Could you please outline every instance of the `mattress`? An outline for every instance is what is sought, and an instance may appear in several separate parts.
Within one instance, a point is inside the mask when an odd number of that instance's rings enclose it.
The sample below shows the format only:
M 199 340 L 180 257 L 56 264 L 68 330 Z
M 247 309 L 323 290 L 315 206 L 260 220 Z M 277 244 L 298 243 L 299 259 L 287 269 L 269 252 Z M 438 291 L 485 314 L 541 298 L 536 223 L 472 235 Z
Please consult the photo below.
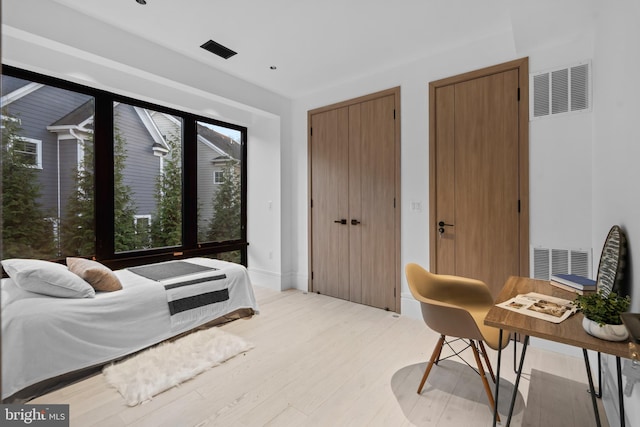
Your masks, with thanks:
M 123 289 L 115 292 L 96 292 L 95 298 L 58 298 L 36 294 L 20 289 L 9 279 L 2 279 L 1 289 L 2 303 L 2 400 L 29 386 L 63 374 L 106 363 L 183 333 L 240 309 L 251 309 L 257 314 L 258 308 L 246 268 L 237 264 L 205 258 L 191 258 L 184 261 L 216 269 L 225 279 L 216 281 L 216 286 L 227 289 L 229 298 L 214 304 L 214 309 L 180 322 L 178 326 L 172 323 L 165 287 L 161 283 L 134 273 L 126 269 L 114 271 L 122 283 Z

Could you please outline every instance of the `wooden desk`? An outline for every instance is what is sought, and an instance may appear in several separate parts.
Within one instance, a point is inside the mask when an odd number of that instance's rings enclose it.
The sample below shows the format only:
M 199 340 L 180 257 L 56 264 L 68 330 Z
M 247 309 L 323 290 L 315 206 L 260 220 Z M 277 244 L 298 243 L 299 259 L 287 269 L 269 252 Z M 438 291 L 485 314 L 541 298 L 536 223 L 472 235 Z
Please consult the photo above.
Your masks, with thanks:
M 630 358 L 629 342 L 611 342 L 592 337 L 585 332 L 582 326 L 583 315 L 579 313 L 573 315 L 561 323 L 556 324 L 494 306 L 488 313 L 485 319 L 485 324 L 503 330 L 521 333 L 525 338 L 507 423 L 509 426 L 527 347 L 530 336 L 570 345 L 582 348 L 585 361 L 597 425 L 600 426 L 600 422 L 587 351 L 591 350 L 616 356 L 619 394 L 621 413 L 621 425 L 624 427 L 624 412 L 621 380 L 620 357 Z M 548 281 L 544 281 L 521 277 L 510 277 L 505 284 L 495 303 L 501 303 L 519 294 L 534 292 L 570 300 L 576 299 L 574 293 L 550 285 Z M 498 405 L 498 385 L 500 368 L 501 352 L 499 350 L 496 380 L 496 412 Z M 494 425 L 495 427 L 497 411 L 494 415 Z

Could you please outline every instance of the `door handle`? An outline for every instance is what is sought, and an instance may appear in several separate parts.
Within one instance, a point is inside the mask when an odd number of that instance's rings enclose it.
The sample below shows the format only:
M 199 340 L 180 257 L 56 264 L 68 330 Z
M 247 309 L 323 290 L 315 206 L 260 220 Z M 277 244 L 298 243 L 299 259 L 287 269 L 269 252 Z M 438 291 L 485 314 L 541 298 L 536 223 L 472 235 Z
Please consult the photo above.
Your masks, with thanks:
M 335 220 L 334 223 L 336 223 L 340 224 L 345 225 L 347 224 L 347 220 L 345 219 L 341 219 L 339 220 Z
M 438 223 L 439 229 L 438 227 L 438 231 L 442 237 L 443 233 L 444 235 L 445 230 L 445 226 L 453 227 L 455 225 L 451 224 L 448 224 L 443 221 L 439 221 Z
M 351 219 L 351 225 L 357 225 L 361 223 L 361 222 L 355 219 Z

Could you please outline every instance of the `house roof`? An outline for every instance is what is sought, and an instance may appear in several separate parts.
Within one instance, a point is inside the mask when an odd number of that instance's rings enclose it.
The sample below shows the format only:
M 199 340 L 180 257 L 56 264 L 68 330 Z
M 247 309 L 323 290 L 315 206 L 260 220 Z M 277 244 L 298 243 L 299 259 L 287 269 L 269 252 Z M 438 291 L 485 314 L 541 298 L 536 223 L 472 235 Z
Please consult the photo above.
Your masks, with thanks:
M 241 157 L 242 149 L 241 144 L 235 141 L 231 138 L 205 126 L 198 125 L 198 134 L 223 151 L 229 156 L 235 159 L 240 159 Z M 224 158 L 227 156 L 221 156 L 216 159 Z
M 93 98 L 92 98 L 69 113 L 59 119 L 49 126 L 75 126 L 81 124 L 94 115 L 95 107 Z M 93 129 L 93 124 L 92 122 L 83 127 Z
M 47 127 L 50 131 L 57 132 L 64 132 L 66 128 L 82 126 L 82 130 L 89 131 L 93 130 L 93 120 L 91 120 L 95 112 L 95 100 L 91 98 L 70 112 L 61 117 Z M 221 152 L 225 154 L 215 157 L 214 161 L 226 160 L 230 157 L 236 159 L 240 159 L 242 151 L 241 144 L 229 137 L 205 126 L 198 124 L 198 134 L 210 144 L 216 147 L 218 152 Z M 23 96 L 27 96 L 42 85 L 36 85 L 33 89 L 27 90 L 33 83 L 26 80 L 12 77 L 2 79 L 2 97 L 10 102 L 13 100 Z M 166 152 L 167 148 L 163 141 L 161 142 L 156 141 L 153 146 L 154 151 L 159 149 Z M 155 129 L 149 129 L 150 124 L 140 117 L 150 134 Z M 154 122 L 151 118 L 149 122 Z

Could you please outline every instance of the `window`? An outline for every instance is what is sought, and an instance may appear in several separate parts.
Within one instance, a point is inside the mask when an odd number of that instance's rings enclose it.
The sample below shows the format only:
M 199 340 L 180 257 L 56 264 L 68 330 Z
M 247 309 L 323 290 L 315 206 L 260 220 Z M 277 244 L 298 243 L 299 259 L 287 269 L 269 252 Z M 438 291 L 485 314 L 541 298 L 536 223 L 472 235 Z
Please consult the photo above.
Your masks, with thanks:
M 16 161 L 24 165 L 38 169 L 42 169 L 42 141 L 29 138 L 20 137 L 15 139 L 13 143 L 13 152 Z
M 94 210 L 93 190 L 94 186 L 92 148 L 93 128 L 82 123 L 94 116 L 93 96 L 42 84 L 35 85 L 30 80 L 2 74 L 2 94 L 4 101 L 2 115 L 2 141 L 3 227 L 2 240 L 4 258 L 18 257 L 51 259 L 68 256 L 89 256 L 95 253 Z
M 240 130 L 207 122 L 197 121 L 198 141 L 198 176 L 209 176 L 213 173 L 213 185 L 199 185 L 198 190 L 198 238 L 200 243 L 215 242 L 221 243 L 246 239 L 244 232 L 243 215 L 245 203 L 243 193 L 243 178 L 244 170 L 243 155 L 244 151 L 243 134 Z M 199 182 L 211 182 L 202 178 Z
M 67 256 L 93 257 L 115 268 L 164 260 L 175 255 L 218 257 L 246 263 L 246 128 L 141 101 L 4 65 L 0 87 L 2 91 L 3 221 L 3 258 L 18 257 L 62 260 Z
M 116 253 L 155 248 L 182 246 L 182 119 L 173 115 L 116 101 L 113 105 L 114 124 L 113 128 L 114 184 L 115 197 L 114 202 L 114 240 Z M 149 218 L 145 229 L 136 226 L 137 221 L 132 222 L 132 218 Z

